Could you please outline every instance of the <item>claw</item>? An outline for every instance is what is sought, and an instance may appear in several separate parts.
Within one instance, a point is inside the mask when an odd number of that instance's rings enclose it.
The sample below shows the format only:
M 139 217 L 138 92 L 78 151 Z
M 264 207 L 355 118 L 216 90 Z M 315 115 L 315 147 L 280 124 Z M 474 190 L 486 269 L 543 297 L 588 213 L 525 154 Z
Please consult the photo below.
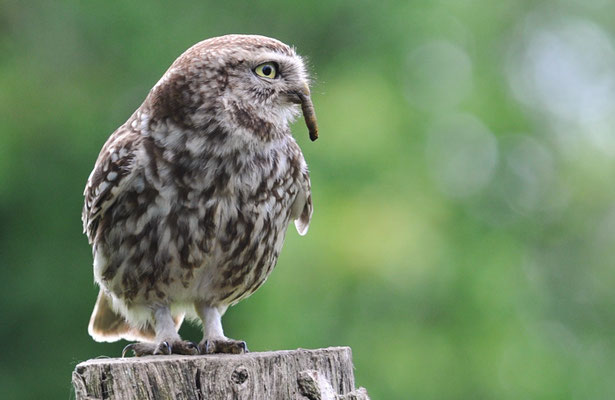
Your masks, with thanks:
M 127 352 L 132 350 L 134 355 L 134 349 L 133 347 L 134 343 L 131 343 L 124 347 L 121 354 L 121 358 L 125 358 Z
M 211 347 L 211 342 L 210 340 L 206 340 L 204 343 L 204 348 L 202 354 L 211 354 L 213 353 Z
M 242 350 L 241 353 L 248 353 L 249 351 L 247 347 L 247 345 L 245 341 L 241 341 L 239 345 L 240 349 Z
M 168 355 L 172 354 L 172 348 L 168 341 L 163 341 L 158 345 L 156 349 L 153 353 L 153 355 Z
M 195 343 L 190 341 L 187 346 L 188 347 L 193 350 L 196 350 L 196 354 L 199 354 L 200 352 L 199 346 Z

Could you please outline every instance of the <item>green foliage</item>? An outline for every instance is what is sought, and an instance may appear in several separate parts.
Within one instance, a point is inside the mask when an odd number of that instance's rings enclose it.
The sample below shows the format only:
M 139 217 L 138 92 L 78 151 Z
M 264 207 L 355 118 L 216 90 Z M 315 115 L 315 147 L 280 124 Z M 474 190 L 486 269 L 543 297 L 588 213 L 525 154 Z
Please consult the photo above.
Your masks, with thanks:
M 1 337 L 4 344 L 0 364 L 0 387 L 5 398 L 68 398 L 71 371 L 78 362 L 101 355 L 118 356 L 124 343 L 100 344 L 88 338 L 86 325 L 97 294 L 91 271 L 91 253 L 81 229 L 82 190 L 102 143 L 133 111 L 176 56 L 200 39 L 227 33 L 256 33 L 279 38 L 307 56 L 315 79 L 313 98 L 320 124 L 321 138 L 312 144 L 301 120 L 293 128 L 312 170 L 315 212 L 308 237 L 299 237 L 291 227 L 277 268 L 263 289 L 228 312 L 224 320 L 227 335 L 247 341 L 252 351 L 349 345 L 353 348 L 358 384 L 366 387 L 374 399 L 541 398 L 615 398 L 614 364 L 615 276 L 613 272 L 615 225 L 615 123 L 615 55 L 611 17 L 615 8 L 609 1 L 428 1 L 213 2 L 207 1 L 146 2 L 8 1 L 0 6 L 0 265 L 4 276 L 0 282 Z M 199 328 L 186 326 L 181 333 L 198 341 Z

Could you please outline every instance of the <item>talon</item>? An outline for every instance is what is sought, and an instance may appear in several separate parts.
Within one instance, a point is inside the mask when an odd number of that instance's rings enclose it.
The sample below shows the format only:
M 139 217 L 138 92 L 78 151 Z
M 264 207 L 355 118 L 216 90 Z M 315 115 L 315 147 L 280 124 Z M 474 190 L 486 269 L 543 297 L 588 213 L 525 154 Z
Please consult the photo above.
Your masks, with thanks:
M 198 345 L 190 341 L 180 341 L 176 342 L 171 342 L 171 350 L 173 354 L 192 355 L 198 355 L 200 352 Z
M 191 350 L 192 355 L 196 355 L 200 354 L 200 350 L 199 346 L 195 343 L 190 341 L 191 342 L 188 342 L 186 347 Z
M 248 352 L 247 345 L 245 341 L 236 341 L 234 342 L 230 342 L 229 345 L 229 351 L 233 354 L 244 354 Z
M 213 348 L 212 350 L 212 341 L 208 340 L 206 341 L 205 342 L 205 354 L 213 354 L 214 350 Z
M 162 341 L 157 347 L 153 354 L 154 355 L 168 355 L 172 354 L 172 350 L 171 345 L 166 341 Z
M 132 350 L 133 352 L 133 354 L 135 354 L 134 352 L 133 343 L 126 345 L 123 349 L 121 354 L 121 358 L 125 358 L 127 352 Z

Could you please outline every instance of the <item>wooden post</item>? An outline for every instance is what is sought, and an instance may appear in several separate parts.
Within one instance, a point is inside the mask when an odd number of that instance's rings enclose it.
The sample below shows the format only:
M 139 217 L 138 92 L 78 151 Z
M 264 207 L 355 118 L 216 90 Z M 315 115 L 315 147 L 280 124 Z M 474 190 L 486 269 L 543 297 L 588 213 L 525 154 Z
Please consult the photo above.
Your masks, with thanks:
M 93 359 L 78 364 L 72 376 L 76 400 L 164 399 L 203 400 L 242 399 L 345 400 L 370 400 L 364 388 L 355 389 L 351 349 L 347 347 L 334 347 L 325 349 L 264 352 L 239 355 L 169 356 L 151 356 L 136 358 Z

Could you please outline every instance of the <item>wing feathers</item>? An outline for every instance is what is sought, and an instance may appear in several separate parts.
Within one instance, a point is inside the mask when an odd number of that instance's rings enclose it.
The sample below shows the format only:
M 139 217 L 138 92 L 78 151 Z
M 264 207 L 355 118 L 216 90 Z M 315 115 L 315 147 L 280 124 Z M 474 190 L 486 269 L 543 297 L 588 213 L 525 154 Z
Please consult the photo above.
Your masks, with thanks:
M 104 146 L 96 162 L 95 167 L 89 178 L 84 192 L 85 202 L 82 214 L 83 228 L 91 244 L 94 238 L 100 214 L 110 205 L 114 202 L 120 188 L 128 181 L 133 169 L 136 152 L 141 142 L 140 136 L 123 125 L 109 139 Z
M 299 234 L 303 236 L 307 233 L 313 213 L 313 208 L 310 185 L 309 175 L 306 168 L 303 174 L 302 187 L 298 193 L 291 207 L 291 216 L 294 220 L 295 226 Z

